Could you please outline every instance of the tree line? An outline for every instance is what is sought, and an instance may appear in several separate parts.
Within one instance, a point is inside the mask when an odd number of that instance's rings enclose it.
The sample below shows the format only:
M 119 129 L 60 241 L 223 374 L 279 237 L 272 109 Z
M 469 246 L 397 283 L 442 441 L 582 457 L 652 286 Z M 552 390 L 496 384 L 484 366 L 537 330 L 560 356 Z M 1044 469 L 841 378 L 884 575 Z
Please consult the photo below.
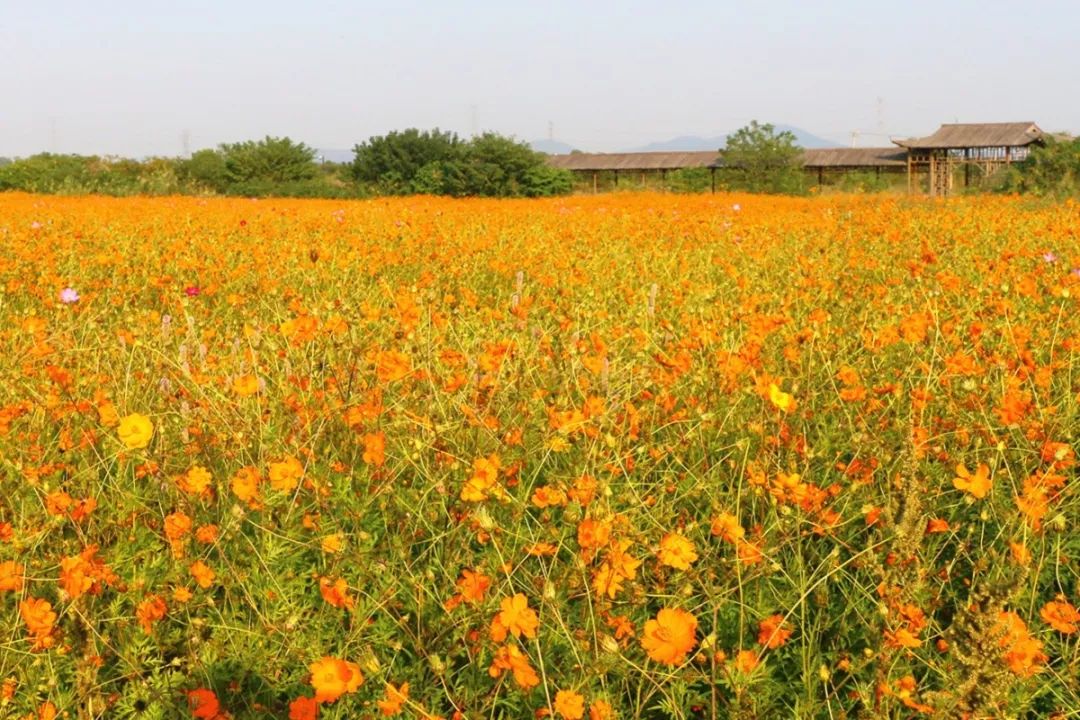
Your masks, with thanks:
M 44 153 L 12 161 L 0 157 L 0 189 L 43 193 L 131 195 L 140 194 L 201 194 L 341 198 L 415 194 L 497 197 L 539 197 L 572 193 L 575 181 L 570 172 L 548 166 L 543 154 L 514 139 L 491 132 L 465 139 L 452 132 L 411 128 L 371 138 L 353 147 L 353 160 L 348 163 L 319 163 L 313 148 L 285 137 L 268 137 L 199 150 L 187 158 L 122 159 Z M 762 193 L 803 194 L 811 188 L 801 165 L 801 149 L 792 133 L 755 121 L 728 136 L 717 178 L 721 189 Z M 1027 159 L 1012 166 L 989 184 L 989 189 L 1054 197 L 1080 197 L 1080 139 L 1060 140 L 1048 136 L 1044 145 L 1034 148 Z M 707 170 L 690 169 L 673 173 L 667 189 L 689 192 L 706 191 L 712 182 Z M 851 177 L 852 189 L 885 190 L 879 180 Z
M 572 186 L 571 173 L 548 166 L 544 155 L 534 151 L 526 144 L 495 133 L 485 133 L 465 140 L 450 131 L 409 129 L 375 137 L 355 146 L 352 163 L 318 163 L 316 149 L 286 137 L 268 137 L 199 150 L 187 158 L 118 159 L 89 156 L 42 153 L 24 159 L 0 161 L 0 189 L 44 193 L 92 193 L 116 195 L 153 194 L 213 194 L 238 196 L 357 197 L 391 194 L 430 194 L 456 196 L 533 197 L 570 193 Z

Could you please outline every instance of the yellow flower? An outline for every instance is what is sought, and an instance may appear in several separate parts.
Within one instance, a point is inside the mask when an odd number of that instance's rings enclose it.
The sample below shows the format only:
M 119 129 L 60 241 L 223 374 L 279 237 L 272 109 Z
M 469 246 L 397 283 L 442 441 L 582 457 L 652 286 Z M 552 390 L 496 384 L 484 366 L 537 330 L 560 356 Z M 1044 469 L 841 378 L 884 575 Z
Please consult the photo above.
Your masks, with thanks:
M 794 397 L 790 394 L 784 392 L 774 383 L 769 385 L 768 391 L 770 402 L 779 409 L 784 412 L 790 412 L 794 407 Z
M 136 413 L 128 415 L 120 420 L 117 431 L 120 441 L 129 449 L 141 449 L 147 447 L 153 435 L 154 427 L 150 419 L 143 415 Z
M 321 547 L 322 551 L 328 554 L 335 554 L 341 551 L 344 546 L 344 537 L 339 533 L 335 533 L 324 537 L 321 542 Z

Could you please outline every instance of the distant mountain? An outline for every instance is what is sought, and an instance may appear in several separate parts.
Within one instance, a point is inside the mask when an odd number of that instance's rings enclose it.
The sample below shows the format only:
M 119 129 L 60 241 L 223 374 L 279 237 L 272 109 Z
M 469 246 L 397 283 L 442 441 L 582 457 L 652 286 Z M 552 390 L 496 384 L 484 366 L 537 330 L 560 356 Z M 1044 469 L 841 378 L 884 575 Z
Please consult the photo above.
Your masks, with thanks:
M 549 154 L 569 154 L 576 148 L 566 143 L 551 139 L 532 140 L 529 144 L 534 151 Z
M 316 162 L 321 157 L 325 162 L 338 163 L 351 163 L 354 158 L 354 154 L 352 150 L 334 149 L 316 149 Z
M 719 150 L 726 145 L 726 136 L 705 137 L 697 136 L 680 136 L 667 141 L 651 143 L 631 150 L 635 152 L 683 152 Z M 836 143 L 820 137 L 800 128 L 787 125 L 775 125 L 776 131 L 790 131 L 795 135 L 797 144 L 804 148 L 820 148 L 837 147 Z

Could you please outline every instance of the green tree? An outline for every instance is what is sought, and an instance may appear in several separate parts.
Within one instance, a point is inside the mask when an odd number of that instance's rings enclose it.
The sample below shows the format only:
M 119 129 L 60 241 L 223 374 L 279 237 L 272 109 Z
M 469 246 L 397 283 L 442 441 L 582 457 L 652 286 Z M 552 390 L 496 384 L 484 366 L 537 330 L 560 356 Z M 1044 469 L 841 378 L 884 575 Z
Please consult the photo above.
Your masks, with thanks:
M 796 194 L 802 192 L 805 184 L 801 164 L 801 148 L 797 145 L 795 135 L 788 131 L 777 132 L 773 124 L 760 124 L 756 120 L 728 136 L 725 148 L 721 151 L 724 168 L 723 175 L 729 188 L 753 192 L 785 193 Z
M 351 166 L 353 176 L 358 182 L 375 186 L 379 192 L 390 194 L 403 194 L 415 192 L 441 192 L 442 179 L 449 169 L 448 165 L 460 159 L 463 143 L 455 133 L 441 131 L 437 128 L 430 131 L 421 131 L 415 128 L 410 128 L 403 131 L 395 131 L 383 136 L 376 136 L 354 147 L 354 159 Z
M 224 154 L 220 151 L 213 149 L 202 149 L 193 153 L 190 158 L 179 161 L 178 173 L 182 179 L 195 187 L 216 192 L 226 192 L 229 182 Z
M 550 167 L 546 162 L 545 156 L 532 150 L 527 144 L 495 133 L 485 133 L 472 139 L 467 145 L 456 174 L 451 181 L 450 194 L 495 197 L 532 197 L 565 193 L 572 188 L 572 180 L 567 172 Z
M 225 177 L 231 186 L 259 186 L 288 183 L 296 183 L 314 179 L 318 173 L 318 168 L 314 160 L 316 151 L 302 143 L 295 143 L 289 137 L 278 138 L 269 136 L 259 141 L 249 141 L 220 145 L 220 151 L 224 159 Z
M 1017 192 L 1057 198 L 1080 196 L 1080 138 L 1059 140 L 1048 136 L 1044 145 L 1034 147 L 1026 159 L 1011 166 L 1001 182 L 1001 189 L 1010 192 Z

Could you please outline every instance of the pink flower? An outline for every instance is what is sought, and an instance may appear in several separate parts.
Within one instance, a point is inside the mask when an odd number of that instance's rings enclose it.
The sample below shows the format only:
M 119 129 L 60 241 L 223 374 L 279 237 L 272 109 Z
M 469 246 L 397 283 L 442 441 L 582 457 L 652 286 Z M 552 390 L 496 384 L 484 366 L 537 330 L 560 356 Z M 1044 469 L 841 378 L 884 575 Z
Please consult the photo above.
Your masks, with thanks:
M 67 304 L 73 304 L 79 301 L 80 297 L 77 291 L 70 287 L 65 287 L 60 293 L 59 298 L 62 303 Z

